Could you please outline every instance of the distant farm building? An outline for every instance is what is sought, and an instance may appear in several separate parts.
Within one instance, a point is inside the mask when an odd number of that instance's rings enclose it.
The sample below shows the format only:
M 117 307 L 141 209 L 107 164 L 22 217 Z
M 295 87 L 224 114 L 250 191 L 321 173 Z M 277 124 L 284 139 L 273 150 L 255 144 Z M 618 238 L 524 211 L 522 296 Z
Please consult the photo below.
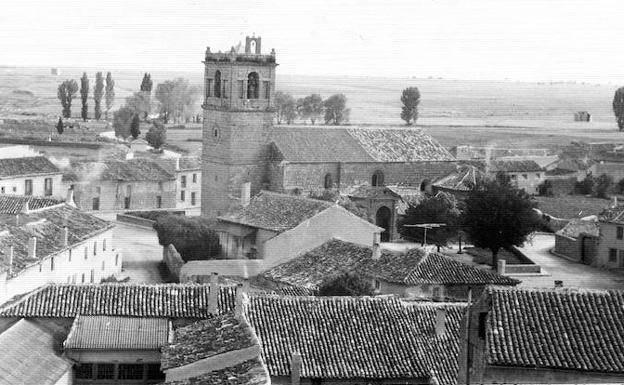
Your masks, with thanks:
M 61 73 L 60 69 L 58 68 L 51 68 L 50 72 L 51 74 L 51 75 L 55 76 L 59 76 Z
M 579 111 L 574 113 L 574 121 L 586 122 L 590 122 L 591 120 L 591 115 L 589 112 L 585 111 Z

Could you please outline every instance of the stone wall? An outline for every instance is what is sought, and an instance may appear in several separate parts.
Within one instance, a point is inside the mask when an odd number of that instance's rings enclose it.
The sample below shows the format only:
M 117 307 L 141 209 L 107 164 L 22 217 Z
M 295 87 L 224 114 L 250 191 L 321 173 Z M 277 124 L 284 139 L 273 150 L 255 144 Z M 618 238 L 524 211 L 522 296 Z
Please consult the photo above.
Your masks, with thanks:
M 556 233 L 555 238 L 555 245 L 554 252 L 561 255 L 565 256 L 575 261 L 580 262 L 580 248 L 578 240 L 575 238 L 564 236 Z
M 174 245 L 171 244 L 163 247 L 163 260 L 171 276 L 176 282 L 180 282 L 180 272 L 185 263 L 176 249 Z

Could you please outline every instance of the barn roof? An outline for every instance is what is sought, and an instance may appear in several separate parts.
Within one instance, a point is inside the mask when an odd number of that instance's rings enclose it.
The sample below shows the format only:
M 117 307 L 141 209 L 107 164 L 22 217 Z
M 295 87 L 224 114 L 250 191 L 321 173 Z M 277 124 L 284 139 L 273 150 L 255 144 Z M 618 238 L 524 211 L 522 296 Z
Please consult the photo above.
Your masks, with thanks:
M 53 164 L 50 160 L 43 156 L 35 156 L 32 157 L 8 158 L 0 159 L 0 178 L 7 178 L 32 175 L 61 173 L 58 167 Z

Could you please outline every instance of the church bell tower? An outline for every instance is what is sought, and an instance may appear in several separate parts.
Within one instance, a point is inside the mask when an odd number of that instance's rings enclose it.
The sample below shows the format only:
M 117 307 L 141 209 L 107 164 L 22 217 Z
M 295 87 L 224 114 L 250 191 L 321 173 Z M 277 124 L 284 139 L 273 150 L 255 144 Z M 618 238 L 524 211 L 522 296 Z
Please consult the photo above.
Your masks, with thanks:
M 241 204 L 241 192 L 243 184 L 250 183 L 252 195 L 261 189 L 266 177 L 264 156 L 268 135 L 273 123 L 274 111 L 275 76 L 276 60 L 274 50 L 269 54 L 261 54 L 261 37 L 247 36 L 243 51 L 241 43 L 226 53 L 213 53 L 208 46 L 205 56 L 204 97 L 203 110 L 202 183 L 202 215 L 212 217 L 224 214 L 228 210 Z

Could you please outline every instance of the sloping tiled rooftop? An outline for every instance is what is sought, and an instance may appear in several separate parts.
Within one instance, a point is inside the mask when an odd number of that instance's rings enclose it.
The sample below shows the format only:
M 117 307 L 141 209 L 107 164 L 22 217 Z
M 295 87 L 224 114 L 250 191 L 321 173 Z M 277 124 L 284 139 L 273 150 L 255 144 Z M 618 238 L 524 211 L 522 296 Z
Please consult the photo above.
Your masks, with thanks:
M 60 174 L 61 172 L 50 160 L 43 156 L 35 156 L 33 157 L 8 158 L 0 159 L 0 178 L 6 178 L 31 175 L 44 174 L 52 174 L 56 173 Z
M 0 317 L 74 317 L 78 315 L 93 316 L 166 317 L 171 318 L 209 318 L 213 316 L 209 311 L 209 285 L 189 284 L 132 284 L 107 283 L 103 284 L 49 284 L 4 304 L 0 308 Z M 218 300 L 218 309 L 221 314 L 234 309 L 235 295 L 235 287 L 221 286 Z
M 75 319 L 69 334 L 64 343 L 65 349 L 99 350 L 156 350 L 168 344 L 169 330 L 169 320 L 165 318 L 151 318 L 104 316 L 82 316 L 78 315 Z
M 302 357 L 302 377 L 309 378 L 344 379 L 351 378 L 374 379 L 429 378 L 435 372 L 440 384 L 454 384 L 456 380 L 459 345 L 459 327 L 464 305 L 435 305 L 423 302 L 409 305 L 396 298 L 366 297 L 298 297 L 261 295 L 251 296 L 247 316 L 261 343 L 263 359 L 271 376 L 289 376 L 291 352 L 298 351 Z M 437 306 L 442 306 L 447 311 L 446 324 L 447 333 L 439 337 L 435 336 L 435 316 Z
M 486 358 L 489 365 L 576 370 L 611 373 L 624 373 L 624 291 L 596 291 L 577 289 L 492 289 L 487 290 L 492 302 L 487 323 Z
M 486 178 L 485 172 L 484 173 L 474 166 L 467 165 L 461 167 L 455 172 L 434 182 L 432 186 L 458 191 L 468 191 L 474 187 L 478 183 Z
M 156 160 L 141 158 L 137 158 L 129 160 L 110 160 L 103 162 L 81 162 L 72 164 L 72 171 L 63 176 L 65 180 L 86 181 L 100 180 L 121 181 L 149 181 L 153 182 L 174 180 L 175 176 L 169 172 Z
M 279 232 L 285 231 L 295 227 L 306 220 L 327 209 L 333 205 L 329 202 L 291 195 L 263 191 L 252 199 L 248 206 L 244 207 L 220 217 L 220 220 L 244 225 Z
M 17 274 L 24 269 L 32 265 L 39 263 L 53 254 L 67 248 L 63 243 L 64 226 L 68 228 L 68 245 L 71 246 L 112 228 L 113 224 L 81 211 L 74 207 L 65 204 L 59 206 L 51 207 L 27 214 L 20 214 L 20 225 L 16 225 L 15 222 L 7 221 L 0 226 L 0 269 L 7 270 L 9 266 L 5 257 L 9 246 L 13 246 L 13 254 L 12 274 Z M 36 256 L 29 258 L 29 241 L 33 236 L 37 239 Z
M 54 337 L 52 332 L 48 331 L 33 321 L 21 319 L 7 330 L 0 334 L 0 375 L 0 383 L 5 384 L 25 384 L 54 385 L 72 366 L 71 362 L 61 357 L 59 349 L 60 343 Z
M 597 221 L 587 220 L 573 219 L 565 226 L 560 230 L 556 232 L 556 234 L 565 236 L 575 238 L 582 234 L 588 234 L 594 236 L 599 236 L 599 226 Z
M 260 359 L 252 359 L 237 365 L 232 366 L 222 370 L 215 371 L 198 376 L 182 380 L 170 381 L 165 382 L 164 385 L 267 385 L 271 383 L 270 378 L 265 367 Z
M 380 127 L 370 128 L 348 127 L 317 127 L 311 128 L 305 127 L 284 126 L 273 128 L 270 139 L 273 143 L 285 161 L 310 163 L 311 162 L 404 162 L 427 161 L 451 161 L 455 160 L 452 154 L 431 137 L 420 130 L 412 128 Z
M 207 320 L 203 320 L 176 330 L 173 343 L 162 349 L 161 368 L 164 370 L 182 366 L 223 353 L 247 348 L 259 344 L 244 316 L 237 318 L 231 313 Z
M 6 195 L 2 194 L 0 197 L 0 214 L 9 214 L 14 215 L 20 213 L 27 202 L 29 210 L 36 210 L 52 206 L 58 205 L 63 203 L 63 201 L 51 198 L 37 197 L 33 196 L 11 195 Z
M 291 260 L 266 271 L 261 276 L 266 279 L 297 287 L 301 287 L 311 290 L 317 290 L 324 280 L 334 275 L 338 275 L 344 272 L 354 272 L 389 282 L 405 285 L 433 284 L 498 285 L 515 285 L 520 281 L 456 261 L 437 253 L 429 253 L 421 249 L 413 249 L 404 253 L 393 253 L 383 250 L 380 259 L 372 260 L 372 248 L 336 239 L 332 239 L 322 245 Z
M 507 160 L 503 161 L 495 160 L 490 163 L 489 172 L 532 172 L 543 171 L 543 168 L 538 165 L 535 161 L 529 160 Z
M 201 159 L 197 157 L 180 157 L 178 161 L 179 163 L 179 170 L 176 170 L 176 159 L 174 158 L 158 159 L 159 164 L 168 172 L 173 174 L 177 171 L 185 171 L 200 170 L 201 166 Z
M 624 206 L 619 206 L 615 207 L 611 207 L 603 210 L 599 215 L 600 221 L 620 224 L 624 224 Z

